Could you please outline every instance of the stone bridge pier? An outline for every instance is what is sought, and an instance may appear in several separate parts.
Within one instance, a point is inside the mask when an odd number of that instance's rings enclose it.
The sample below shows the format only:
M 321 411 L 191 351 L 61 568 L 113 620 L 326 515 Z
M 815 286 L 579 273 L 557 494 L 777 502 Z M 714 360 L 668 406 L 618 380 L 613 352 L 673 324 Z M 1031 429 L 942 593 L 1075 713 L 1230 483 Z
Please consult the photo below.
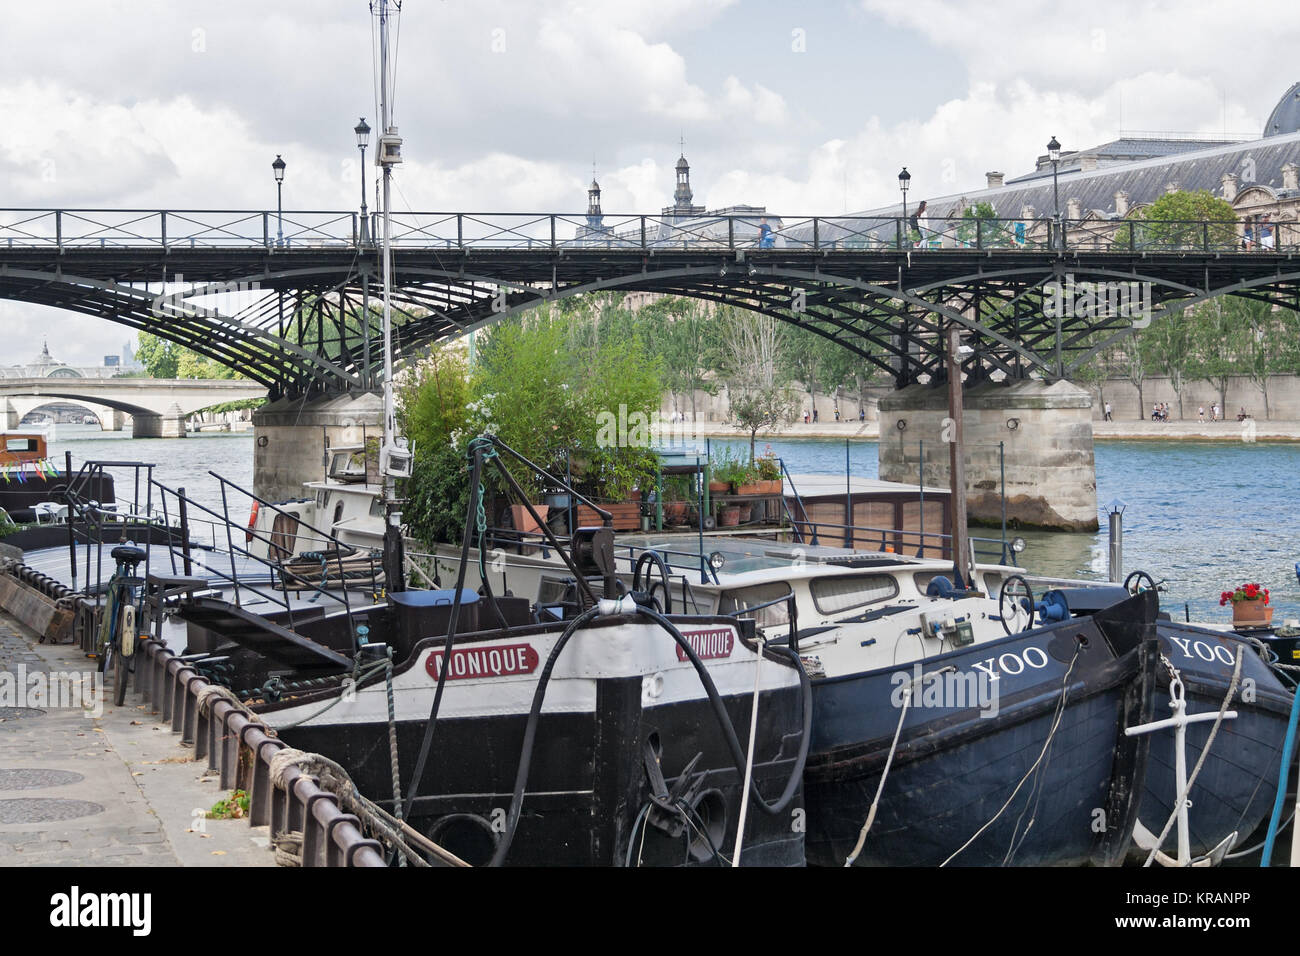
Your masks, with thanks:
M 177 403 L 173 403 L 163 414 L 151 414 L 137 413 L 132 415 L 132 438 L 186 438 L 186 417 Z
M 267 500 L 278 501 L 305 496 L 304 482 L 322 480 L 325 475 L 328 448 L 342 444 L 360 444 L 367 439 L 382 436 L 383 399 L 379 392 L 347 392 L 312 398 L 285 398 L 266 404 L 254 412 L 254 493 Z
M 976 524 L 999 525 L 1004 464 L 1008 526 L 1032 529 L 1092 532 L 1099 530 L 1090 394 L 1065 380 L 1049 384 L 1034 379 L 1005 383 L 984 382 L 963 391 L 963 439 L 966 450 L 966 490 L 969 521 Z M 926 485 L 949 486 L 951 433 L 946 388 L 914 384 L 880 399 L 879 478 L 915 484 L 923 471 Z

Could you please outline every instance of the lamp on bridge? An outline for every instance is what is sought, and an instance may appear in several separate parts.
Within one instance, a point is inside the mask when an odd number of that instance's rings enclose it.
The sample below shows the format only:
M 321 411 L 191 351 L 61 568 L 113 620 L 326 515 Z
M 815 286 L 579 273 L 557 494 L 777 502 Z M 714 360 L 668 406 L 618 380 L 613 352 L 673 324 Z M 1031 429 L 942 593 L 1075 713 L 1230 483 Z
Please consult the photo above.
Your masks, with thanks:
M 1053 170 L 1054 204 L 1054 215 L 1057 233 L 1056 243 L 1060 243 L 1062 234 L 1061 225 L 1061 216 L 1059 198 L 1058 172 L 1061 155 L 1061 145 L 1053 134 L 1047 146 L 1049 159 L 1052 164 Z
M 282 187 L 286 164 L 278 153 L 272 164 L 273 171 L 277 185 L 277 245 L 283 246 L 282 215 Z
M 906 199 L 907 193 L 910 183 L 911 175 L 904 166 L 898 177 L 899 188 L 902 195 L 902 229 L 907 230 L 907 210 Z
M 367 147 L 371 129 L 362 116 L 358 125 L 354 128 L 357 144 L 361 154 L 361 206 L 360 239 L 363 244 L 369 242 L 368 219 L 365 185 L 365 151 Z

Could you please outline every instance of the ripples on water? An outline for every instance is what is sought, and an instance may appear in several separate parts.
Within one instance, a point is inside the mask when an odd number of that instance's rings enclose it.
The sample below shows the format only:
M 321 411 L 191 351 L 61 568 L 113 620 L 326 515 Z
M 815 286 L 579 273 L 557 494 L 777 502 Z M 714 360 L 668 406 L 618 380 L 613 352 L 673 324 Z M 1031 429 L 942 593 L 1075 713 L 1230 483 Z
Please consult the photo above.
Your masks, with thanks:
M 1226 621 L 1230 612 L 1217 606 L 1220 592 L 1242 582 L 1257 581 L 1272 591 L 1276 622 L 1300 616 L 1300 586 L 1293 567 L 1300 558 L 1300 533 L 1295 518 L 1300 490 L 1300 445 L 1282 443 L 1097 442 L 1096 452 L 1100 534 L 1023 533 L 1029 545 L 1023 556 L 1025 567 L 1042 574 L 1105 579 L 1107 547 L 1105 503 L 1117 497 L 1125 502 L 1124 569 L 1144 569 L 1169 583 L 1161 601 L 1177 617 L 1186 601 L 1195 620 Z M 74 464 L 89 458 L 155 462 L 157 479 L 173 488 L 183 486 L 200 501 L 219 509 L 220 487 L 207 472 L 213 470 L 246 487 L 252 487 L 252 433 L 207 433 L 182 439 L 139 439 L 108 437 L 95 426 L 60 425 L 50 450 L 61 464 L 65 450 L 73 452 Z M 838 440 L 783 439 L 759 444 L 760 453 L 768 443 L 794 473 L 845 473 L 845 442 Z M 878 476 L 876 442 L 856 440 L 848 445 L 852 474 L 870 479 Z M 716 439 L 711 444 L 748 452 L 748 442 Z M 119 479 L 119 496 L 126 496 L 125 479 Z M 976 529 L 975 533 L 996 536 L 996 530 Z

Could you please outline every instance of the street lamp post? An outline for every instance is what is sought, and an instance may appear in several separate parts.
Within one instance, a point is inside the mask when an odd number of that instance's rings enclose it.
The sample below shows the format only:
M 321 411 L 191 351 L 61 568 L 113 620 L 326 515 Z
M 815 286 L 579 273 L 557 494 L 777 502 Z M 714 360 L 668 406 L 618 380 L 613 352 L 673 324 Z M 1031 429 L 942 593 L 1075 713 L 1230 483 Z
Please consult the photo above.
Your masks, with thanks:
M 898 177 L 899 188 L 902 195 L 902 230 L 907 231 L 907 202 L 906 198 L 908 189 L 910 185 L 911 175 L 904 166 Z
M 278 153 L 272 165 L 277 187 L 277 246 L 283 246 L 282 215 L 282 186 L 285 173 L 286 164 Z
M 1062 249 L 1064 248 L 1061 215 L 1059 199 L 1059 189 L 1058 174 L 1061 151 L 1061 146 L 1054 135 L 1047 145 L 1049 158 L 1052 164 L 1053 170 L 1054 204 L 1054 215 L 1057 233 L 1057 242 Z
M 361 207 L 360 240 L 363 245 L 369 241 L 368 224 L 368 214 L 366 201 L 365 180 L 365 153 L 368 143 L 370 129 L 363 116 L 359 123 L 354 129 L 357 143 L 361 156 Z

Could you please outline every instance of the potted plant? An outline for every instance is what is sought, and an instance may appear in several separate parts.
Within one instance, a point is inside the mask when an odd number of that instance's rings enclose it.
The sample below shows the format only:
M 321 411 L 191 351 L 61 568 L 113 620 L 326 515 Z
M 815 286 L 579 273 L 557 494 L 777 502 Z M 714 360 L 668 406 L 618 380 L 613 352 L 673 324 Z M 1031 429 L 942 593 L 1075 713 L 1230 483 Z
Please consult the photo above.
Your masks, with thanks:
M 1231 601 L 1233 612 L 1233 623 L 1235 627 L 1268 627 L 1271 623 L 1273 608 L 1269 606 L 1270 592 L 1256 583 L 1249 583 L 1238 586 L 1235 590 L 1222 592 L 1220 603 L 1222 607 Z
M 728 492 L 732 486 L 735 473 L 739 463 L 729 449 L 724 449 L 715 462 L 711 462 L 710 473 L 710 480 L 708 484 L 708 489 L 711 494 L 719 494 Z
M 684 523 L 686 516 L 690 489 L 687 475 L 671 475 L 664 484 L 664 491 L 663 512 L 665 525 L 678 525 Z
M 756 458 L 755 463 L 762 488 L 762 494 L 782 494 L 783 486 L 780 464 L 770 445 L 768 445 L 763 455 Z

